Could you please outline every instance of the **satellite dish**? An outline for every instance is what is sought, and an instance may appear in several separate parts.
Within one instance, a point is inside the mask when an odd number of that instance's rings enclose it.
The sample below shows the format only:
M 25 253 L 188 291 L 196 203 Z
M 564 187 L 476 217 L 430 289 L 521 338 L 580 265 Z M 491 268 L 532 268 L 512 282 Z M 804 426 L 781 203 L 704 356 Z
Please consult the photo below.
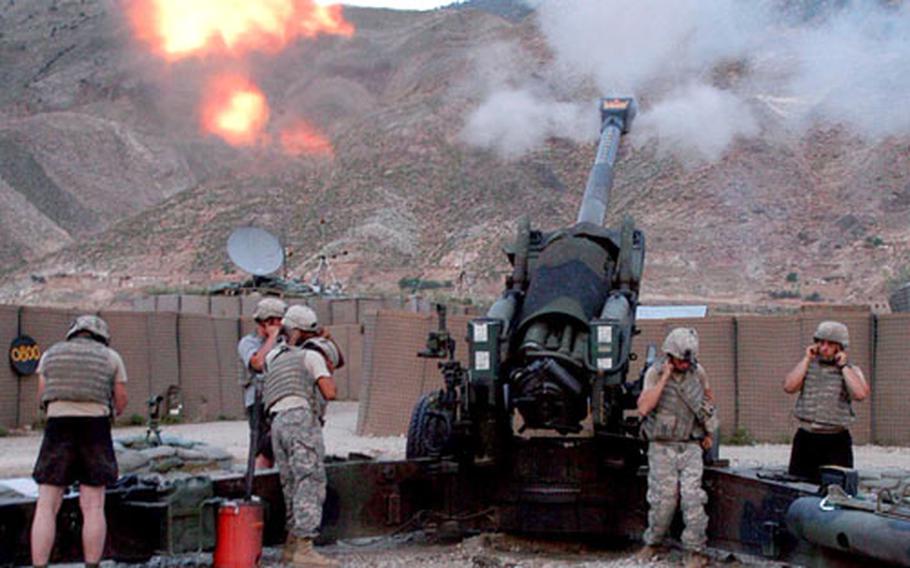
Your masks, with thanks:
M 227 241 L 227 249 L 230 259 L 241 269 L 254 275 L 263 276 L 273 273 L 280 269 L 284 261 L 284 250 L 279 240 L 272 234 L 264 229 L 253 227 L 241 227 L 234 230 Z

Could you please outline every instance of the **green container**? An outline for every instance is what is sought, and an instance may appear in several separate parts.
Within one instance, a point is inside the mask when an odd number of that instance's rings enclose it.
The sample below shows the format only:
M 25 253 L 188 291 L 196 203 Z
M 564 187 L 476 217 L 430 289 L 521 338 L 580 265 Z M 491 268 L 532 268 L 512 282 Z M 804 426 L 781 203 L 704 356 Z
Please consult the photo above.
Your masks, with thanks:
M 214 493 L 212 480 L 204 476 L 196 476 L 190 478 L 175 480 L 159 488 L 156 501 L 144 502 L 131 501 L 128 506 L 135 509 L 137 514 L 143 516 L 149 525 L 158 527 L 158 541 L 157 552 L 164 554 L 175 554 L 213 549 L 215 545 L 215 513 L 221 500 L 213 497 Z

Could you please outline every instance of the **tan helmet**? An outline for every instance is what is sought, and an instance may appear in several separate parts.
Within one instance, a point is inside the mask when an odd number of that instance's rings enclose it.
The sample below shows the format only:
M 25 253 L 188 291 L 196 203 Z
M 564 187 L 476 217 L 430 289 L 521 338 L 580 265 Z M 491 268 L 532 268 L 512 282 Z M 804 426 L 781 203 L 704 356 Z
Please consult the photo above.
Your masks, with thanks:
M 97 339 L 105 344 L 109 344 L 110 340 L 110 334 L 108 324 L 98 315 L 79 315 L 74 321 L 66 335 L 67 340 L 71 339 L 78 333 L 82 331 L 88 332 Z
M 691 328 L 674 328 L 667 336 L 662 347 L 663 352 L 677 359 L 686 360 L 692 362 L 698 357 L 699 344 L 698 335 L 696 330 Z
M 304 342 L 302 347 L 315 350 L 322 354 L 327 361 L 331 364 L 331 370 L 335 370 L 343 367 L 345 362 L 342 352 L 332 339 L 325 337 L 314 337 Z
M 282 318 L 287 310 L 287 304 L 283 301 L 277 298 L 265 298 L 258 302 L 256 309 L 253 315 L 254 320 L 259 321 L 264 321 L 273 317 Z
M 840 344 L 843 349 L 847 349 L 849 345 L 849 335 L 847 326 L 841 322 L 833 321 L 823 321 L 818 326 L 813 336 L 814 340 L 825 340 Z
M 305 331 L 316 332 L 319 328 L 318 320 L 315 312 L 309 307 L 305 305 L 294 305 L 288 309 L 281 324 L 287 329 L 299 329 Z

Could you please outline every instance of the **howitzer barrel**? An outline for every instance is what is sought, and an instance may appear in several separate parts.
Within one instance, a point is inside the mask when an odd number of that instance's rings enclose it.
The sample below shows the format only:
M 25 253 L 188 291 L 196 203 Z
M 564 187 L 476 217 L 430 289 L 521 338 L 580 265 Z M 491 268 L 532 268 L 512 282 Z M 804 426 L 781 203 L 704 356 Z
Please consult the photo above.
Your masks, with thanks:
M 614 168 L 621 135 L 628 132 L 637 110 L 635 100 L 631 98 L 611 98 L 601 100 L 601 134 L 595 162 L 590 171 L 576 223 L 588 222 L 598 226 L 603 225 L 609 203 L 610 192 L 613 182 Z

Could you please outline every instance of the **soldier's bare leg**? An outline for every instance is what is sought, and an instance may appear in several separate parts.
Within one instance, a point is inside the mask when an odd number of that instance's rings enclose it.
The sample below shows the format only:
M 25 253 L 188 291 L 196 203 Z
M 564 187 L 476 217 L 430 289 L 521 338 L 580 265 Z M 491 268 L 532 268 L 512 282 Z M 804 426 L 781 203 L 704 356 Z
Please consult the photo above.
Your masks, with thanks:
M 706 531 L 708 519 L 704 506 L 707 501 L 707 495 L 702 486 L 703 468 L 702 449 L 699 444 L 690 443 L 686 449 L 680 456 L 681 467 L 680 478 L 680 486 L 681 506 L 685 527 L 681 536 L 681 542 L 687 550 L 703 552 L 706 542 Z
M 82 539 L 85 564 L 95 564 L 100 562 L 103 553 L 106 534 L 106 521 L 104 512 L 105 490 L 104 486 L 92 486 L 80 485 L 80 507 L 83 517 Z
M 47 566 L 55 539 L 56 525 L 56 518 L 60 508 L 65 488 L 58 486 L 39 484 L 38 489 L 38 499 L 36 504 L 35 513 L 31 530 L 31 552 L 33 566 Z

